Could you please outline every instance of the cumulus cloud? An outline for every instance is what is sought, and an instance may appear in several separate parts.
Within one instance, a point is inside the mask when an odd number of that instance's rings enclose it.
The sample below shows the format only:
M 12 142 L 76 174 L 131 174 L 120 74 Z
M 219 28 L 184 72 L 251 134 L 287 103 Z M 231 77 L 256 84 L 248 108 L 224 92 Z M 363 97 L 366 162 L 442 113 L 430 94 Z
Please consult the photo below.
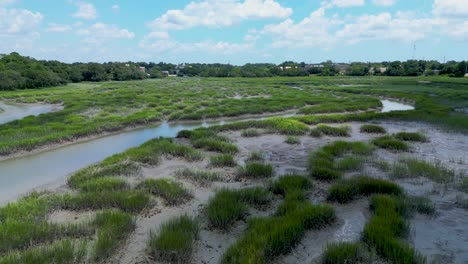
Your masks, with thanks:
M 97 18 L 97 12 L 93 4 L 84 2 L 76 2 L 75 4 L 78 9 L 76 13 L 72 14 L 72 16 L 78 18 L 88 20 L 92 20 Z
M 23 9 L 8 9 L 0 7 L 0 50 L 6 51 L 15 50 L 21 50 L 32 47 L 34 42 L 40 37 L 38 30 L 44 16 L 40 12 L 35 12 Z
M 373 0 L 373 4 L 374 4 L 378 6 L 388 7 L 394 5 L 396 2 L 396 0 Z
M 67 32 L 72 30 L 72 27 L 69 25 L 59 24 L 53 23 L 49 23 L 47 28 L 46 29 L 47 32 Z
M 170 10 L 161 16 L 148 23 L 149 27 L 155 30 L 163 31 L 188 29 L 199 26 L 210 27 L 216 28 L 230 26 L 245 20 L 269 19 L 276 18 L 285 18 L 290 16 L 293 12 L 291 8 L 286 8 L 282 6 L 274 0 L 246 0 L 242 2 L 235 0 L 206 0 L 201 2 L 191 2 L 181 10 Z
M 0 6 L 4 6 L 12 4 L 16 2 L 16 0 L 0 0 Z
M 341 39 L 351 44 L 367 40 L 394 40 L 406 42 L 412 42 L 424 38 L 432 31 L 434 26 L 437 26 L 443 23 L 443 21 L 429 18 L 417 18 L 413 17 L 408 13 L 399 13 L 395 15 L 388 13 L 383 13 L 375 15 L 365 15 L 358 17 L 356 21 L 347 25 L 336 33 L 337 38 Z
M 273 42 L 272 43 L 273 47 L 281 48 L 282 47 L 325 47 L 329 45 L 333 42 L 333 37 L 330 32 L 332 28 L 342 23 L 343 22 L 335 17 L 329 18 L 326 16 L 324 6 L 315 11 L 298 23 L 295 23 L 292 19 L 288 19 L 278 24 L 272 24 L 265 26 L 261 33 L 272 37 Z
M 328 0 L 330 1 L 326 1 L 322 2 L 322 6 L 326 8 L 330 8 L 336 6 L 341 8 L 346 7 L 351 7 L 362 6 L 365 4 L 365 0 Z
M 464 0 L 434 0 L 433 7 L 433 14 L 439 17 L 458 18 L 464 18 L 468 17 L 468 1 Z
M 126 29 L 121 29 L 114 25 L 110 25 L 99 22 L 87 28 L 78 30 L 77 34 L 85 37 L 84 40 L 86 43 L 93 44 L 104 44 L 104 42 L 113 40 L 114 39 L 131 39 L 135 37 L 135 34 Z

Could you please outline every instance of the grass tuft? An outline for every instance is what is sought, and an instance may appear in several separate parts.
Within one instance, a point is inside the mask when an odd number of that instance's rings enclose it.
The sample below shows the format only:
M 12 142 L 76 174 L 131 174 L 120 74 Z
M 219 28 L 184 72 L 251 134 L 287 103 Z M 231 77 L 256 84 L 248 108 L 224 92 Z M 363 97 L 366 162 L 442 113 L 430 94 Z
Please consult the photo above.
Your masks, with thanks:
M 218 155 L 210 157 L 210 165 L 214 167 L 235 167 L 237 164 L 231 154 L 220 154 L 222 155 Z
M 418 142 L 428 142 L 428 141 L 427 137 L 423 134 L 422 133 L 404 132 L 400 132 L 394 135 L 395 138 L 403 141 Z
M 350 136 L 351 128 L 348 126 L 346 126 L 334 127 L 322 124 L 319 124 L 317 127 L 311 130 L 311 136 L 318 137 L 323 134 L 324 135 L 338 137 L 348 137 Z
M 380 148 L 395 151 L 407 151 L 409 150 L 409 146 L 407 143 L 403 141 L 387 135 L 388 136 L 383 136 L 375 139 L 371 142 L 375 145 Z
M 181 183 L 175 181 L 170 179 L 146 179 L 139 183 L 136 188 L 143 191 L 147 192 L 153 195 L 162 197 L 165 201 L 167 205 L 178 205 L 183 203 L 189 200 L 192 196 L 187 189 L 184 188 Z
M 376 125 L 366 124 L 367 125 L 362 125 L 360 128 L 360 132 L 363 133 L 381 134 L 385 134 L 386 132 L 385 128 Z
M 268 178 L 272 176 L 273 174 L 273 168 L 270 164 L 266 164 L 253 162 L 252 163 L 248 163 L 243 167 L 239 167 L 238 174 L 238 176 L 242 177 L 251 178 Z
M 324 251 L 322 258 L 322 264 L 350 264 L 371 263 L 372 259 L 371 253 L 369 251 L 366 246 L 359 242 L 349 243 L 351 242 L 338 242 L 336 243 L 332 243 L 327 245 Z
M 255 129 L 246 129 L 241 132 L 241 136 L 244 137 L 256 137 L 260 135 L 259 131 Z
M 367 196 L 373 194 L 389 194 L 398 195 L 403 194 L 403 189 L 399 186 L 391 182 L 385 180 L 366 177 L 361 176 L 350 179 L 340 181 L 336 183 L 330 187 L 329 192 L 327 199 L 330 201 L 335 201 L 341 203 L 345 203 L 353 200 L 357 197 L 362 195 Z
M 295 136 L 288 136 L 286 140 L 285 141 L 287 144 L 296 145 L 301 143 L 300 138 Z
M 178 177 L 186 178 L 204 185 L 210 184 L 212 182 L 220 180 L 220 176 L 217 173 L 209 171 L 202 170 L 198 170 L 186 168 L 185 169 L 177 170 L 175 174 Z
M 452 170 L 445 166 L 439 161 L 434 163 L 430 163 L 423 160 L 419 160 L 414 158 L 401 158 L 398 163 L 395 163 L 391 169 L 389 176 L 394 179 L 409 178 L 424 177 L 430 179 L 435 182 L 440 183 L 446 183 L 450 182 L 454 180 L 456 174 L 454 170 Z
M 189 259 L 192 252 L 195 241 L 197 239 L 200 229 L 198 220 L 192 217 L 185 215 L 173 218 L 161 225 L 159 232 L 151 232 L 148 246 L 150 255 L 161 261 L 173 263 L 183 263 Z

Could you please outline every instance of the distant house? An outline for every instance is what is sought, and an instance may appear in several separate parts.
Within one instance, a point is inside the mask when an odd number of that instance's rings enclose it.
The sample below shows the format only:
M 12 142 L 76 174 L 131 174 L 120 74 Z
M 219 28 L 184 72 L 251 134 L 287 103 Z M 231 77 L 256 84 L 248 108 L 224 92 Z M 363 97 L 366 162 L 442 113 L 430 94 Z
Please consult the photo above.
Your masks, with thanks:
M 468 73 L 467 72 L 464 76 L 464 77 L 468 77 Z
M 161 71 L 161 73 L 165 76 L 169 76 L 169 71 Z
M 139 70 L 144 73 L 146 73 L 146 68 L 144 67 L 139 67 Z
M 380 67 L 379 70 L 381 74 L 382 72 L 382 74 L 386 72 L 387 70 L 387 68 L 385 67 Z

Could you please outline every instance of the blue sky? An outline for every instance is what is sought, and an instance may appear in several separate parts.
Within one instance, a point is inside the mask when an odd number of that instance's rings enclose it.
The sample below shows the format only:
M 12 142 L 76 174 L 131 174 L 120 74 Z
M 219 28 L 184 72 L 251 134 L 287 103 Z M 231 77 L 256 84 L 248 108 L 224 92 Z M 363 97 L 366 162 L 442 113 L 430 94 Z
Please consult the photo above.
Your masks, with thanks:
M 328 59 L 341 62 L 420 59 L 451 60 L 468 60 L 468 0 L 239 0 L 177 0 L 173 1 L 151 0 L 128 1 L 110 0 L 47 0 L 0 0 L 0 53 L 16 52 L 41 59 L 54 59 L 67 62 L 110 61 L 163 61 L 176 63 L 185 62 L 215 62 L 237 64 L 264 62 L 279 63 L 286 60 L 320 62 Z

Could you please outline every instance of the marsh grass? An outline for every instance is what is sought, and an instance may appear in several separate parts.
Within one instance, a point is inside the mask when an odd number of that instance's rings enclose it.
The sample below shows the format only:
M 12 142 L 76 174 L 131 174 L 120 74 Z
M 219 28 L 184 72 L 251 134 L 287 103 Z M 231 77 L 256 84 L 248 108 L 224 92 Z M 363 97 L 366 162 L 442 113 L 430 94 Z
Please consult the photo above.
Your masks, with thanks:
M 98 228 L 96 236 L 96 240 L 93 246 L 92 253 L 93 259 L 97 261 L 101 261 L 111 256 L 128 235 L 135 229 L 135 221 L 132 215 L 124 212 L 114 211 L 107 210 L 97 214 L 94 223 Z
M 84 241 L 62 240 L 50 244 L 32 248 L 22 251 L 14 251 L 0 257 L 0 264 L 34 264 L 43 263 L 66 264 L 75 264 L 82 263 L 86 258 L 86 253 L 87 243 Z
M 413 263 L 425 263 L 427 260 L 408 244 L 401 239 L 407 235 L 409 229 L 407 221 L 404 219 L 405 205 L 398 200 L 400 199 L 387 195 L 374 195 L 371 199 L 371 207 L 373 210 L 374 214 L 370 221 L 366 225 L 363 232 L 363 241 L 367 243 L 370 246 L 376 249 L 377 253 L 386 259 L 394 263 L 410 264 Z
M 249 162 L 251 163 L 247 163 L 244 167 L 239 167 L 238 169 L 238 173 L 237 173 L 239 177 L 254 178 L 254 179 L 263 178 L 268 178 L 272 176 L 273 176 L 273 168 L 270 164 L 266 164 L 254 162 Z
M 127 212 L 138 212 L 150 205 L 150 198 L 148 194 L 142 191 L 136 190 L 131 191 L 93 192 L 88 192 L 73 194 L 56 195 L 53 199 L 55 205 L 59 208 L 71 210 L 88 210 L 90 209 L 95 210 L 113 208 L 117 208 Z
M 195 148 L 202 148 L 206 150 L 211 151 L 230 154 L 234 154 L 238 152 L 238 148 L 234 144 L 214 139 L 205 138 L 201 138 L 194 141 L 193 140 L 193 144 Z
M 78 187 L 79 190 L 85 192 L 92 192 L 113 191 L 119 191 L 128 189 L 129 187 L 128 183 L 123 178 L 111 177 L 101 177 L 103 178 L 99 178 L 91 179 L 80 184 Z
M 355 199 L 360 196 L 368 196 L 372 194 L 386 194 L 399 195 L 403 194 L 403 189 L 398 185 L 388 181 L 380 179 L 376 179 L 368 177 L 361 176 L 350 179 L 342 180 L 334 184 L 330 187 L 329 192 L 327 199 L 330 201 L 335 201 L 341 203 L 346 203 Z
M 337 170 L 345 172 L 352 171 L 356 171 L 362 169 L 365 162 L 366 162 L 366 158 L 362 156 L 356 156 L 358 155 L 354 156 L 346 156 L 340 159 L 335 162 L 335 166 Z
M 405 196 L 403 199 L 410 212 L 417 212 L 421 214 L 432 215 L 434 215 L 436 211 L 435 206 L 435 205 L 429 198 L 420 196 Z
M 356 142 L 336 141 L 326 145 L 309 155 L 309 169 L 311 177 L 319 180 L 330 181 L 340 179 L 342 175 L 341 169 L 345 170 L 348 166 L 350 167 L 359 165 L 360 161 L 359 159 L 364 159 L 364 156 L 369 156 L 373 151 L 373 147 L 363 142 Z M 335 159 L 342 157 L 346 154 L 354 155 L 355 157 L 360 156 L 363 158 L 347 158 L 340 164 L 336 164 Z
M 360 242 L 337 242 L 335 243 L 331 243 L 326 246 L 324 252 L 322 256 L 322 264 L 352 264 L 371 263 L 373 258 L 366 245 Z
M 394 163 L 391 169 L 389 176 L 394 179 L 409 178 L 424 177 L 438 183 L 447 183 L 453 181 L 456 175 L 455 171 L 450 169 L 444 165 L 439 161 L 432 163 L 426 162 L 426 161 L 408 157 L 403 158 L 399 159 L 398 163 Z
M 360 128 L 360 132 L 363 133 L 380 134 L 384 134 L 386 133 L 386 129 L 381 126 L 369 124 L 365 124 L 367 125 L 362 125 Z
M 270 263 L 273 258 L 279 255 L 289 253 L 294 246 L 300 241 L 306 230 L 311 229 L 319 229 L 334 221 L 335 215 L 333 208 L 329 206 L 308 204 L 299 207 L 285 215 L 259 218 L 252 218 L 248 221 L 248 225 L 247 229 L 237 242 L 230 247 L 224 254 L 221 263 Z
M 210 157 L 210 166 L 215 167 L 235 167 L 237 164 L 231 154 L 220 154 L 222 155 L 218 155 Z
M 288 144 L 293 145 L 297 145 L 301 143 L 300 138 L 295 136 L 287 136 L 286 140 L 284 141 Z
M 257 187 L 243 189 L 233 190 L 225 188 L 218 190 L 214 196 L 209 201 L 207 205 L 207 214 L 210 225 L 215 228 L 226 229 L 233 225 L 236 221 L 244 219 L 248 212 L 249 206 L 259 206 L 267 204 L 271 199 L 270 193 L 263 188 Z
M 149 193 L 156 196 L 163 198 L 167 205 L 178 205 L 183 203 L 187 201 L 193 197 L 188 190 L 184 188 L 182 184 L 173 180 L 165 178 L 167 179 L 146 179 L 139 183 L 136 187 L 138 189 Z
M 399 132 L 394 135 L 395 138 L 403 141 L 418 142 L 427 142 L 429 141 L 427 137 L 424 134 L 416 132 Z
M 148 246 L 148 248 L 150 255 L 161 261 L 173 263 L 185 263 L 189 259 L 193 249 L 195 241 L 198 237 L 200 227 L 197 219 L 186 215 L 182 215 L 171 219 L 161 225 L 158 232 L 151 231 Z
M 246 160 L 246 162 L 264 162 L 264 154 L 262 152 L 258 151 L 253 151 L 255 152 L 251 152 L 249 156 Z
M 468 177 L 464 177 L 461 181 L 459 187 L 459 189 L 463 192 L 468 193 Z
M 323 124 L 320 124 L 311 131 L 315 131 L 310 135 L 317 136 L 319 132 L 324 135 L 338 137 L 350 137 L 351 127 L 347 126 L 334 127 Z
M 296 191 L 305 191 L 311 188 L 312 184 L 310 180 L 309 179 L 302 176 L 296 175 L 286 175 L 279 178 L 279 179 L 275 181 L 270 183 L 270 190 L 275 194 L 277 194 L 285 196 L 290 193 Z
M 388 136 L 384 136 L 376 138 L 372 141 L 373 144 L 378 147 L 383 149 L 387 149 L 393 151 L 408 151 L 409 149 L 409 145 L 405 142 L 403 141 L 387 135 Z
M 212 172 L 210 171 L 193 169 L 185 168 L 186 169 L 177 170 L 175 174 L 178 177 L 189 179 L 195 182 L 205 185 L 209 184 L 215 181 L 219 181 L 221 178 L 216 172 Z
M 255 129 L 246 129 L 241 132 L 241 136 L 244 137 L 258 137 L 260 134 L 261 133 L 257 130 Z
M 141 172 L 141 167 L 137 163 L 128 161 L 114 162 L 105 159 L 101 164 L 89 166 L 89 167 L 82 169 L 72 175 L 68 180 L 68 184 L 73 188 L 79 188 L 85 182 L 89 180 L 94 180 L 98 178 L 108 177 L 125 176 L 130 176 L 138 174 Z

